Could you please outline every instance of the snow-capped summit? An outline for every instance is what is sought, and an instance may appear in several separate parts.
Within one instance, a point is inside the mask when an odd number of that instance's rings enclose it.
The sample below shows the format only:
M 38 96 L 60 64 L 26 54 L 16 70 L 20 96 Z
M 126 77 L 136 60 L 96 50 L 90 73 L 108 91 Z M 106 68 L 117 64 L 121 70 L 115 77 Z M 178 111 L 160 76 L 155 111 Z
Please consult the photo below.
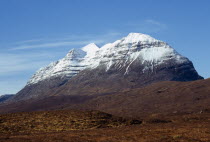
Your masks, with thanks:
M 85 53 L 86 51 L 87 56 L 90 57 L 94 56 L 96 51 L 100 50 L 99 49 L 99 48 L 95 43 L 91 43 L 87 45 L 80 49 L 82 49 Z
M 138 42 L 147 43 L 157 42 L 160 40 L 157 40 L 154 38 L 148 35 L 139 33 L 130 33 L 128 36 L 122 39 L 122 44 L 130 43 L 134 43 Z
M 105 65 L 107 71 L 111 68 L 116 68 L 121 69 L 126 67 L 125 75 L 126 74 L 128 74 L 130 66 L 134 63 L 134 61 L 138 62 L 140 64 L 145 64 L 143 69 L 142 72 L 145 72 L 146 70 L 153 69 L 155 65 L 158 65 L 164 63 L 168 60 L 172 60 L 173 59 L 175 63 L 181 63 L 189 60 L 179 54 L 171 47 L 166 43 L 162 41 L 154 39 L 154 38 L 148 35 L 139 33 L 130 33 L 128 36 L 116 41 L 112 43 L 109 43 L 103 46 L 98 50 L 98 54 L 95 55 L 94 60 L 94 65 L 96 65 L 91 67 L 93 68 L 97 67 L 100 65 Z
M 68 54 L 64 58 L 52 63 L 48 66 L 39 70 L 29 81 L 26 85 L 32 85 L 44 80 L 49 79 L 53 77 L 66 77 L 70 78 L 76 75 L 81 71 L 87 69 L 92 70 L 98 68 L 104 69 L 107 73 L 109 70 L 122 71 L 124 75 L 128 75 L 132 70 L 132 66 L 141 66 L 139 72 L 143 73 L 153 71 L 157 68 L 164 64 L 170 64 L 169 63 L 177 64 L 190 63 L 190 61 L 185 57 L 176 52 L 175 50 L 166 43 L 162 41 L 156 39 L 148 35 L 139 33 L 131 33 L 125 37 L 112 43 L 106 44 L 100 48 L 95 44 L 91 43 L 85 46 L 80 49 L 74 49 L 70 50 Z

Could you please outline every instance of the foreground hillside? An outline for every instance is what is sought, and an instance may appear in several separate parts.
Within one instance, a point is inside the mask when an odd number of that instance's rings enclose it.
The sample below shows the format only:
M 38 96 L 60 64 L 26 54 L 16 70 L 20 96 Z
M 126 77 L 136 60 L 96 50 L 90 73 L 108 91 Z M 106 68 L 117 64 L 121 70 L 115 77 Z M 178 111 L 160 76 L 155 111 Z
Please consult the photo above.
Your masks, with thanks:
M 0 109 L 0 113 L 17 112 L 19 113 L 0 114 L 0 141 L 7 142 L 24 142 L 28 141 L 37 142 L 95 142 L 155 142 L 210 142 L 210 79 L 205 80 L 201 80 L 189 82 L 160 82 L 141 88 L 135 88 L 109 94 L 93 96 L 53 96 L 39 99 L 23 101 L 10 104 L 1 104 Z M 88 110 L 101 110 L 99 111 L 86 111 Z M 55 111 L 48 111 L 50 110 L 57 110 Z M 106 112 L 106 113 L 99 112 L 101 111 Z
M 98 110 L 109 113 L 114 115 L 126 117 L 141 117 L 146 116 L 152 114 L 165 114 L 201 112 L 210 111 L 210 79 L 205 80 L 201 80 L 189 82 L 161 82 L 153 84 L 143 88 L 138 88 L 130 89 L 119 92 L 112 93 L 103 95 L 91 96 L 79 96 L 81 95 L 69 96 L 64 95 L 58 96 L 53 96 L 45 98 L 37 99 L 33 100 L 33 99 L 25 101 L 8 104 L 0 104 L 0 112 L 3 113 L 13 112 L 30 111 L 44 110 L 67 109 L 94 110 Z
M 3 142 L 73 142 L 210 142 L 210 113 L 207 112 L 203 113 L 182 114 L 166 115 L 168 116 L 163 115 L 151 114 L 150 116 L 146 117 L 140 121 L 135 120 L 135 121 L 127 120 L 117 117 L 113 117 L 107 114 L 99 112 L 87 112 L 69 111 L 54 111 L 27 113 L 19 113 L 3 115 L 0 116 L 0 130 L 0 141 Z M 139 122 L 143 122 L 140 125 Z
M 95 108 L 102 111 L 120 116 L 135 117 L 140 117 L 145 116 L 156 113 L 157 114 L 185 113 L 199 112 L 210 111 L 210 78 L 205 80 L 201 80 L 189 82 L 161 82 L 153 84 L 143 88 L 139 88 L 131 89 L 121 92 L 117 92 L 109 95 L 106 95 L 94 98 L 84 104 L 84 108 L 88 107 L 91 109 Z

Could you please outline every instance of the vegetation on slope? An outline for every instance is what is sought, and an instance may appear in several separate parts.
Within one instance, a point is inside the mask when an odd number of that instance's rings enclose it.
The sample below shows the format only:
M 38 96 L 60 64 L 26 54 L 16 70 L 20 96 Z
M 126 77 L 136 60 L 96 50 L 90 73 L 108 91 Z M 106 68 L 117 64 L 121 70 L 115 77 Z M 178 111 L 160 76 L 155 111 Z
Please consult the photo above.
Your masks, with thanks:
M 61 131 L 78 130 L 90 129 L 101 128 L 116 127 L 128 125 L 136 123 L 142 123 L 139 121 L 131 120 L 127 120 L 120 117 L 116 117 L 109 114 L 97 111 L 78 111 L 67 110 L 63 111 L 51 111 L 29 112 L 15 113 L 0 115 L 0 133 L 24 133 L 45 132 L 57 132 Z

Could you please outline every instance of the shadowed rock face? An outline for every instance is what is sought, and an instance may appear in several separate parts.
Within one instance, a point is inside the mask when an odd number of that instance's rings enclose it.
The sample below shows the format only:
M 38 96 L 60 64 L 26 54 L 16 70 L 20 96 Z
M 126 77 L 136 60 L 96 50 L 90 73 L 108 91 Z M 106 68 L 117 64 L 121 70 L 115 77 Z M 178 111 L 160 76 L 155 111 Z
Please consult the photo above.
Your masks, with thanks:
M 95 44 L 91 44 L 83 48 L 76 51 L 70 51 L 66 57 L 38 71 L 31 79 L 28 83 L 11 101 L 27 100 L 33 98 L 42 98 L 50 96 L 69 95 L 103 95 L 132 88 L 142 87 L 155 82 L 164 81 L 190 81 L 203 79 L 196 71 L 191 61 L 178 53 L 166 43 L 155 39 L 147 35 L 135 33 L 131 33 L 126 37 L 113 43 L 107 44 L 100 48 L 98 48 Z

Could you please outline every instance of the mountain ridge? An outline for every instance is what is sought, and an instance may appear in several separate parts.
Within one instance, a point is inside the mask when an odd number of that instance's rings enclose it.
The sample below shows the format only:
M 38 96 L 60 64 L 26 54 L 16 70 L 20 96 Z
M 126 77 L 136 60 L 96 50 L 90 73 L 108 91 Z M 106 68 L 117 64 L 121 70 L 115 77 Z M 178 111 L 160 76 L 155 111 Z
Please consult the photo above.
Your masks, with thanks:
M 192 63 L 189 59 L 183 56 L 176 51 L 169 45 L 163 41 L 157 40 L 148 35 L 137 33 L 130 33 L 128 36 L 114 42 L 106 44 L 100 48 L 96 44 L 92 43 L 80 49 L 72 49 L 64 58 L 52 63 L 48 66 L 37 71 L 22 90 L 13 98 L 14 101 L 40 97 L 42 98 L 53 95 L 93 95 L 108 94 L 114 92 L 131 88 L 136 88 L 145 86 L 155 82 L 164 81 L 191 81 L 200 79 L 204 79 L 200 76 L 199 76 Z M 65 87 L 65 92 L 62 91 Z
M 164 61 L 164 56 L 170 56 L 175 57 L 177 62 L 184 62 L 188 60 L 188 59 L 184 57 L 179 54 L 172 48 L 166 43 L 163 42 L 159 40 L 157 40 L 148 35 L 137 33 L 130 33 L 128 36 L 116 41 L 115 42 L 106 44 L 100 48 L 95 44 L 91 43 L 79 49 L 74 49 L 70 50 L 68 54 L 62 59 L 56 62 L 51 63 L 50 65 L 44 68 L 41 68 L 31 79 L 27 84 L 28 85 L 36 83 L 43 80 L 54 76 L 59 76 L 61 72 L 63 76 L 64 75 L 70 74 L 72 73 L 67 71 L 65 74 L 65 70 L 71 70 L 71 69 L 66 66 L 71 66 L 73 71 L 72 72 L 73 76 L 78 73 L 78 72 L 87 68 L 95 68 L 100 65 L 98 64 L 101 62 L 106 62 L 106 60 L 102 60 L 103 56 L 105 59 L 107 54 L 110 56 L 110 52 L 114 53 L 113 48 L 119 44 L 128 46 L 123 50 L 121 50 L 122 52 L 127 49 L 127 53 L 126 61 L 124 62 L 129 62 L 125 74 L 128 73 L 129 66 L 137 59 L 140 55 L 141 54 L 143 62 L 153 62 L 157 64 L 161 64 L 162 61 Z M 129 44 L 134 44 L 139 42 L 141 42 L 141 44 L 158 43 L 159 48 L 152 48 L 148 47 L 148 46 L 144 48 L 139 52 L 133 53 L 136 51 L 132 51 L 128 50 L 130 49 L 132 50 Z M 44 77 L 43 74 L 46 74 L 50 67 L 55 67 L 54 71 L 48 73 L 48 76 Z M 107 69 L 105 70 L 108 70 L 111 65 L 112 65 L 112 58 L 107 65 Z M 74 67 L 81 67 L 75 69 Z M 100 55 L 99 53 L 97 54 L 96 52 L 100 52 Z M 44 70 L 45 73 L 41 72 Z M 131 60 L 130 62 L 128 61 L 127 60 Z M 71 61 L 73 62 L 69 62 L 69 60 Z M 145 68 L 145 70 L 147 69 L 149 68 Z M 123 57 L 118 57 L 121 58 Z M 98 59 L 99 61 L 96 60 Z M 42 77 L 37 77 L 40 76 Z M 34 79 L 37 78 L 39 79 Z

